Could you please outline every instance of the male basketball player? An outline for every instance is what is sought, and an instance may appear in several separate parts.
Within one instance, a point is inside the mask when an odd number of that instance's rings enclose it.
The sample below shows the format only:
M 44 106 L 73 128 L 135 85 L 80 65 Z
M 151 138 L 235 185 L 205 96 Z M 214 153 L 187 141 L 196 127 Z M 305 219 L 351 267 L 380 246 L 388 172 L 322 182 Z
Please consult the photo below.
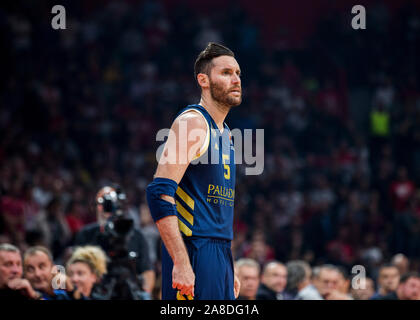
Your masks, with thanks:
M 167 300 L 181 299 L 218 300 L 233 300 L 239 293 L 239 281 L 235 278 L 231 250 L 231 241 L 233 237 L 233 211 L 235 180 L 234 150 L 229 129 L 224 121 L 231 108 L 240 104 L 242 99 L 240 69 L 232 51 L 221 45 L 210 42 L 207 47 L 200 53 L 194 65 L 195 77 L 201 89 L 201 99 L 199 104 L 189 105 L 180 112 L 173 123 L 153 180 L 147 188 L 147 198 L 151 213 L 156 223 L 164 244 L 162 248 L 162 299 Z M 173 156 L 176 151 L 175 161 L 161 161 L 165 158 Z M 187 139 L 191 134 L 198 139 Z

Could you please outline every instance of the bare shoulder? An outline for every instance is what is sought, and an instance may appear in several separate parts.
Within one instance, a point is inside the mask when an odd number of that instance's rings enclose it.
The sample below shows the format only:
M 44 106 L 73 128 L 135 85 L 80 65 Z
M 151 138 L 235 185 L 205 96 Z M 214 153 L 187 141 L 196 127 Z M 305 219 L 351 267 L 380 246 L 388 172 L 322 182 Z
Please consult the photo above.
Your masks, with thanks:
M 207 128 L 207 123 L 204 117 L 200 112 L 193 110 L 189 110 L 176 118 L 172 125 L 172 129 L 179 131 L 178 130 L 182 127 L 186 128 L 187 132 L 189 132 L 194 129 L 201 129 L 206 130 Z

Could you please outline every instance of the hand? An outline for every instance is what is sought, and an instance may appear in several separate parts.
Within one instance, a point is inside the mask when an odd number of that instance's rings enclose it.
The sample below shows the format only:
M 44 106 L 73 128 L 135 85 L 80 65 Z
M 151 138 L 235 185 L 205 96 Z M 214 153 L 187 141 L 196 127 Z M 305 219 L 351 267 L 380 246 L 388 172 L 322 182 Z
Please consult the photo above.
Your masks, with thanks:
M 236 274 L 234 276 L 234 293 L 235 299 L 237 299 L 239 295 L 240 289 L 240 285 L 241 287 L 240 281 Z
M 23 294 L 32 299 L 39 299 L 40 297 L 39 293 L 38 293 L 33 289 L 31 285 L 27 279 L 19 278 L 15 279 L 13 279 L 8 282 L 8 287 L 13 290 L 18 290 L 22 291 Z
M 181 295 L 186 295 L 186 296 L 190 295 L 194 297 L 195 275 L 189 262 L 188 263 L 178 264 L 174 264 L 172 275 L 172 287 L 179 290 Z
M 336 290 L 335 290 L 331 292 L 326 296 L 326 300 L 351 300 L 351 298 L 347 295 Z
M 62 272 L 55 266 L 52 270 L 53 279 L 52 281 L 53 289 L 63 289 L 67 291 L 67 292 L 71 292 L 75 289 L 72 283 L 70 278 L 66 274 Z

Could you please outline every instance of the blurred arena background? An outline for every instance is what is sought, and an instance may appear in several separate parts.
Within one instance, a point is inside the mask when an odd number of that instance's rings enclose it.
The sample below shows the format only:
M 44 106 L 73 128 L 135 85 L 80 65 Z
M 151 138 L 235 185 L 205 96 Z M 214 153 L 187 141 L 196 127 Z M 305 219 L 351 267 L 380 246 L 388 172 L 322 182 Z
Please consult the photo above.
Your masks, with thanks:
M 156 132 L 168 127 L 179 108 L 199 100 L 199 91 L 193 77 L 193 61 L 208 41 L 220 42 L 234 51 L 243 71 L 243 104 L 230 113 L 227 122 L 231 128 L 263 128 L 265 132 L 265 170 L 261 176 L 247 176 L 239 168 L 236 188 L 234 258 L 253 258 L 262 266 L 273 259 L 286 263 L 292 260 L 305 260 L 313 267 L 327 263 L 343 267 L 349 274 L 354 265 L 364 265 L 368 276 L 377 282 L 378 268 L 399 252 L 409 258 L 409 270 L 420 271 L 420 92 L 419 87 L 420 1 L 263 1 L 240 0 L 227 3 L 223 1 L 135 1 L 61 1 L 66 9 L 67 30 L 53 30 L 51 25 L 53 2 L 20 0 L 2 4 L 0 11 L 1 39 L 0 63 L 2 72 L 0 79 L 0 243 L 12 243 L 24 251 L 31 246 L 41 244 L 51 249 L 56 263 L 64 264 L 67 249 L 74 245 L 75 235 L 83 226 L 96 220 L 94 201 L 96 192 L 105 184 L 120 183 L 127 195 L 128 212 L 147 239 L 158 286 L 160 269 L 159 235 L 150 216 L 144 194 L 155 170 Z M 357 4 L 365 5 L 367 15 L 367 30 L 353 30 L 351 8 Z

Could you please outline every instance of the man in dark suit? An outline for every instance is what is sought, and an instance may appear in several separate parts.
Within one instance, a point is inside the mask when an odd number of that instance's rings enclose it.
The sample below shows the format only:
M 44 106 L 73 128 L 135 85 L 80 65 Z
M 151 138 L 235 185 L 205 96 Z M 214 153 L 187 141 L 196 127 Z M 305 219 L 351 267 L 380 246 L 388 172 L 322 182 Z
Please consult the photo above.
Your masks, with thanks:
M 283 300 L 287 298 L 284 291 L 287 283 L 287 269 L 281 262 L 273 261 L 268 263 L 264 266 L 262 276 L 261 283 L 258 290 L 257 295 L 257 300 Z

